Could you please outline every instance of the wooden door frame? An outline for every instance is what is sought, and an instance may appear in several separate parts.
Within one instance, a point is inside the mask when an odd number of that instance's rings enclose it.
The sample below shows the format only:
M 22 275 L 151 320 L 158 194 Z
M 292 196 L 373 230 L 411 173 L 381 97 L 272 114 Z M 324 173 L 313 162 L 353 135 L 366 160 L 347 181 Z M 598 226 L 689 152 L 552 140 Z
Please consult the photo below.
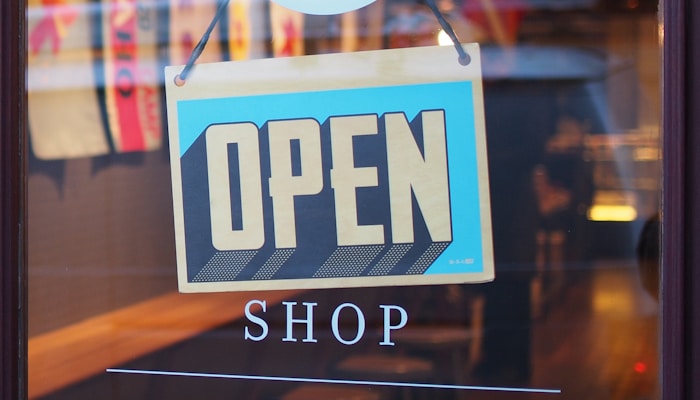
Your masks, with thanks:
M 664 399 L 687 399 L 700 398 L 700 381 L 692 378 L 700 375 L 700 249 L 697 245 L 700 241 L 700 78 L 700 23 L 700 5 L 690 0 L 662 0 L 661 8 L 664 29 L 662 53 L 663 57 L 663 136 L 662 267 L 661 368 L 662 395 Z M 26 397 L 26 286 L 26 157 L 26 94 L 25 19 L 26 5 L 24 1 L 0 1 L 0 47 L 4 59 L 0 66 L 0 218 L 0 356 L 0 399 L 21 399 Z
M 661 275 L 662 305 L 661 326 L 662 334 L 661 375 L 663 399 L 691 399 L 700 398 L 700 381 L 692 378 L 700 376 L 700 250 L 697 245 L 700 241 L 700 81 L 698 74 L 700 62 L 700 6 L 692 0 L 664 0 L 661 7 L 664 30 L 662 51 L 663 59 L 662 105 L 663 151 L 662 240 L 662 270 Z
M 2 57 L 0 64 L 0 266 L 0 361 L 0 399 L 21 399 L 26 397 L 26 276 L 26 227 L 25 208 L 26 204 L 25 161 L 26 90 L 25 85 L 26 62 L 25 51 L 25 18 L 26 7 L 23 1 L 0 1 L 0 53 Z

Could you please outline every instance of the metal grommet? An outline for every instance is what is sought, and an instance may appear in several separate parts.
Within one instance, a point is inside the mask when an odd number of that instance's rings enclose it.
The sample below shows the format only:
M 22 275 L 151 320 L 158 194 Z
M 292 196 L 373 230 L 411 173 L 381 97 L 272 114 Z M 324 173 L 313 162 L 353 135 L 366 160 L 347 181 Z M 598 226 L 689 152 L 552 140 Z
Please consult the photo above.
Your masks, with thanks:
M 461 55 L 458 57 L 458 61 L 460 65 L 465 66 L 469 65 L 471 61 L 471 57 L 465 52 L 465 53 Z
M 173 81 L 176 87 L 182 87 L 186 84 L 186 80 L 181 78 L 181 74 L 177 74 L 174 78 Z

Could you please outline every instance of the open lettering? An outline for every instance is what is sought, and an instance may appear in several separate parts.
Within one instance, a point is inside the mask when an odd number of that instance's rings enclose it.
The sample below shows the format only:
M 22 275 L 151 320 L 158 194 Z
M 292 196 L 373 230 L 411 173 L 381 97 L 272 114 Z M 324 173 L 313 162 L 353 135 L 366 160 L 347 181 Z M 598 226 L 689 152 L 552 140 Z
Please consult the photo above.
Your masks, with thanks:
M 263 204 L 263 192 L 269 193 L 271 204 L 275 249 L 297 248 L 298 224 L 294 199 L 318 195 L 324 188 L 324 155 L 332 160 L 329 183 L 333 191 L 337 246 L 352 246 L 385 244 L 385 228 L 390 229 L 391 242 L 397 244 L 414 243 L 414 203 L 418 205 L 425 226 L 433 242 L 448 242 L 452 240 L 444 110 L 421 111 L 416 120 L 422 131 L 416 132 L 403 113 L 386 113 L 381 118 L 376 115 L 355 115 L 331 117 L 326 123 L 330 135 L 330 155 L 323 153 L 321 125 L 313 118 L 271 121 L 267 123 L 267 149 L 261 148 L 261 130 L 253 123 L 247 122 L 213 125 L 205 130 L 212 238 L 213 245 L 219 251 L 250 250 L 260 249 L 265 243 L 265 208 Z M 358 214 L 358 190 L 379 186 L 379 168 L 384 168 L 388 181 L 388 208 L 391 226 L 360 223 L 362 216 Z M 365 148 L 353 146 L 358 138 L 380 134 L 385 135 L 386 163 L 374 166 L 356 166 L 356 155 Z M 232 144 L 237 148 L 237 164 L 232 167 L 237 174 L 239 187 L 232 191 L 229 148 Z M 269 179 L 262 179 L 260 151 L 269 151 Z M 232 193 L 236 193 L 240 214 L 237 227 L 232 205 Z M 298 160 L 296 168 L 292 158 L 298 150 Z

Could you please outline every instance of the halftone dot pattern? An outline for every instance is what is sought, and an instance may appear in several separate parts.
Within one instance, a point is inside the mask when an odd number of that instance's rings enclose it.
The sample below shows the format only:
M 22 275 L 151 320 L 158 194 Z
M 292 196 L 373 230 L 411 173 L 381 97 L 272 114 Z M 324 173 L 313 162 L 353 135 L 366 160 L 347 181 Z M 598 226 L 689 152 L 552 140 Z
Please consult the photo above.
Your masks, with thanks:
M 359 276 L 384 248 L 384 246 L 378 245 L 373 246 L 361 246 L 341 247 L 335 250 L 333 253 L 316 272 L 313 277 L 318 278 L 345 277 Z
M 406 273 L 407 275 L 416 274 L 423 274 L 444 250 L 449 246 L 450 242 L 442 242 L 440 243 L 434 243 L 428 247 L 428 248 Z
M 387 275 L 391 270 L 406 254 L 412 248 L 412 244 L 400 244 L 392 246 L 388 252 L 384 254 L 384 255 L 379 261 L 371 270 L 367 275 L 374 276 Z
M 232 281 L 248 264 L 258 252 L 256 251 L 232 251 L 228 252 L 220 252 L 215 255 L 210 260 L 194 278 L 192 282 Z
M 252 278 L 254 280 L 267 280 L 271 279 L 274 275 L 291 256 L 294 253 L 295 249 L 277 249 L 256 273 Z

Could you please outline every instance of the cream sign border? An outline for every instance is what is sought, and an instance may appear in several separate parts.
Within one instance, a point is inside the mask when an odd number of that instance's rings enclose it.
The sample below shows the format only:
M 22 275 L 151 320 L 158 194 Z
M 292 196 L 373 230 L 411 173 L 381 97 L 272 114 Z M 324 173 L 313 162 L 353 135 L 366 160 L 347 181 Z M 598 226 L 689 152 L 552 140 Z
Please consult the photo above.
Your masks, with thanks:
M 197 65 L 191 72 L 185 85 L 175 86 L 176 76 L 183 70 L 181 66 L 165 67 L 173 197 L 179 287 L 181 292 L 211 292 L 245 290 L 293 289 L 461 283 L 475 283 L 491 281 L 494 276 L 490 206 L 480 54 L 478 44 L 468 44 L 463 46 L 471 58 L 471 64 L 464 66 L 459 64 L 454 49 L 443 47 L 429 47 L 258 60 Z M 473 99 L 478 182 L 479 212 L 481 217 L 482 257 L 483 263 L 481 272 L 450 274 L 398 275 L 359 277 L 235 281 L 194 283 L 188 281 L 185 248 L 185 236 L 182 180 L 180 159 L 181 155 L 177 103 L 182 100 L 210 99 L 375 87 L 454 82 L 471 81 Z

